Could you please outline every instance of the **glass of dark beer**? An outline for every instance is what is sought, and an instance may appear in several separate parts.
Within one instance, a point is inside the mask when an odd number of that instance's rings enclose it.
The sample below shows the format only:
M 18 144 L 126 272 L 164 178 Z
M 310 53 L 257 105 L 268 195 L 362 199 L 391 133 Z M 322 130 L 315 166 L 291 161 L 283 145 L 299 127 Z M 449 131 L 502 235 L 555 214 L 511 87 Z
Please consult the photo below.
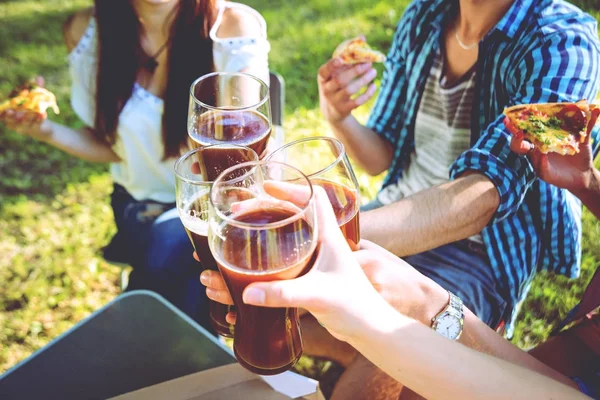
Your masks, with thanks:
M 291 368 L 302 355 L 302 344 L 298 312 L 296 308 L 270 308 L 246 305 L 242 299 L 243 290 L 252 282 L 294 279 L 311 269 L 317 242 L 317 231 L 312 187 L 307 177 L 297 169 L 282 163 L 261 161 L 246 163 L 226 170 L 213 184 L 210 197 L 209 245 L 236 307 L 236 320 L 234 342 L 234 352 L 239 363 L 248 370 L 261 375 L 271 375 L 283 372 Z M 273 188 L 277 188 L 279 195 L 273 193 Z M 300 198 L 293 193 L 301 193 Z
M 266 150 L 272 127 L 269 89 L 266 83 L 252 75 L 244 73 L 214 72 L 201 77 L 192 83 L 190 90 L 190 97 L 188 115 L 188 135 L 201 146 L 222 143 L 228 143 L 250 147 L 262 158 Z
M 359 187 L 357 180 L 342 143 L 338 139 L 327 137 L 310 137 L 297 140 L 285 145 L 271 153 L 266 160 L 270 160 L 287 163 L 303 171 L 308 177 L 313 185 L 323 187 L 329 198 L 337 218 L 338 223 L 352 249 L 356 249 L 360 239 L 359 210 L 360 204 Z
M 176 187 L 176 198 L 177 206 L 181 220 L 191 240 L 203 268 L 217 271 L 218 268 L 208 246 L 208 209 L 210 188 L 214 180 L 225 170 L 235 165 L 250 161 L 258 161 L 258 156 L 251 148 L 227 144 L 220 144 L 207 146 L 190 151 L 184 155 L 175 163 Z M 226 322 L 226 316 L 232 307 L 209 300 L 210 320 L 212 326 L 217 333 L 226 337 L 233 337 L 233 326 Z

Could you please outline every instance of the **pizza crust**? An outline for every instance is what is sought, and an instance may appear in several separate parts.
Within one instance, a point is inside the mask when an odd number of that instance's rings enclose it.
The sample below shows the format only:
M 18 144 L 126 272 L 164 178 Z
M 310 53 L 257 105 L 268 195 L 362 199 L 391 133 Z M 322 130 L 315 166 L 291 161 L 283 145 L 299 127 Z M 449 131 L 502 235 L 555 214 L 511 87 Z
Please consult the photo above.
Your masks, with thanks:
M 376 63 L 384 62 L 386 60 L 386 56 L 382 53 L 376 50 L 370 48 L 363 37 L 359 37 L 347 40 L 338 45 L 334 52 L 332 57 L 340 59 L 345 64 L 350 64 L 365 63 L 369 62 Z

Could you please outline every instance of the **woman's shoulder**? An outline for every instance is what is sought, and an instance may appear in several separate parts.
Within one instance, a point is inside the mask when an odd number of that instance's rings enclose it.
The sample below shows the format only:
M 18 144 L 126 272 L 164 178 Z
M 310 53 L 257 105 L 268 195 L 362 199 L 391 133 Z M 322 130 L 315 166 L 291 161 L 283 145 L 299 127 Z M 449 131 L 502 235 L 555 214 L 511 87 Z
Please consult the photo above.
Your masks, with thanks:
M 70 52 L 78 43 L 84 34 L 94 13 L 94 7 L 90 7 L 76 12 L 68 17 L 63 25 L 63 33 L 65 44 Z
M 215 38 L 254 37 L 266 37 L 266 22 L 259 12 L 248 6 L 233 2 L 220 2 L 219 7 L 221 8 L 220 15 L 215 25 Z

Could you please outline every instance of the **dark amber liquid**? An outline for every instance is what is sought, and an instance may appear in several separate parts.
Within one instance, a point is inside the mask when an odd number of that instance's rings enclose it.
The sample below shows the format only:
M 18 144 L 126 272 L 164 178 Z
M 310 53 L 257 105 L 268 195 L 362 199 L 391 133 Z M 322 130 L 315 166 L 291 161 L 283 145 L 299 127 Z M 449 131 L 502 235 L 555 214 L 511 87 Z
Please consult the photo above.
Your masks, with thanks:
M 235 303 L 237 312 L 234 342 L 234 352 L 239 363 L 248 370 L 261 375 L 271 375 L 280 373 L 290 369 L 302 355 L 302 341 L 297 308 L 269 308 L 245 305 L 242 300 L 242 293 L 249 284 L 254 282 L 293 279 L 308 271 L 313 264 L 309 264 L 312 254 L 305 246 L 311 246 L 312 229 L 303 219 L 271 230 L 249 230 L 230 225 L 224 233 L 225 240 L 219 243 L 217 251 L 220 269 Z M 235 219 L 239 221 L 260 224 L 278 221 L 290 217 L 292 213 L 278 209 L 265 209 L 251 212 Z M 281 268 L 288 267 L 281 271 L 269 272 L 269 268 Z M 274 266 L 274 260 L 281 260 L 281 264 Z M 297 254 L 308 253 L 300 259 Z
M 271 133 L 271 125 L 265 116 L 255 111 L 219 111 L 207 112 L 201 115 L 198 122 L 197 131 L 192 134 L 193 138 L 202 145 L 206 145 L 224 143 L 228 143 L 250 147 L 260 156 L 264 155 L 269 137 Z
M 197 160 L 203 179 L 208 182 L 214 182 L 221 173 L 228 168 L 246 162 L 256 160 L 256 155 L 251 151 L 243 148 L 219 146 L 217 147 L 208 147 L 197 153 Z M 241 175 L 244 171 L 243 169 L 240 173 Z M 208 204 L 208 199 L 206 199 L 206 204 Z M 229 175 L 231 180 L 233 176 Z
M 356 249 L 360 238 L 359 211 L 359 207 L 356 193 L 345 186 L 325 179 L 316 178 L 311 180 L 312 184 L 320 186 L 324 188 L 332 205 L 338 223 L 351 248 Z
M 207 237 L 207 231 L 208 229 L 207 222 L 203 221 L 198 216 L 192 221 L 184 221 L 184 226 L 192 242 L 203 269 L 208 269 L 218 271 L 217 264 L 209 248 Z M 213 328 L 217 334 L 227 337 L 233 337 L 234 327 L 226 321 L 226 314 L 231 311 L 233 307 L 209 300 L 209 307 L 210 321 Z M 192 210 L 187 210 L 189 215 L 193 212 L 199 213 L 206 209 L 208 200 L 206 194 L 203 197 L 195 202 Z

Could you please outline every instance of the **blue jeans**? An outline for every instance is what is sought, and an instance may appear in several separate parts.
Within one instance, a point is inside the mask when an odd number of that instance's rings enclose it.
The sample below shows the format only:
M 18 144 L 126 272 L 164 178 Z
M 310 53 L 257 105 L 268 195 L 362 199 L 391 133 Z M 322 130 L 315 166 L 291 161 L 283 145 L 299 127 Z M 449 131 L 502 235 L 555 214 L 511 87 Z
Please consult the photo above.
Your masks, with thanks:
M 403 259 L 421 273 L 461 298 L 466 306 L 485 323 L 493 329 L 498 328 L 501 323 L 505 321 L 506 316 L 511 312 L 501 294 L 499 283 L 494 275 L 484 245 L 466 239 L 414 255 L 403 257 Z M 363 213 L 383 206 L 384 205 L 376 199 L 360 208 Z
M 118 231 L 112 241 L 104 250 L 104 255 L 107 260 L 129 264 L 133 267 L 126 290 L 145 289 L 155 291 L 203 326 L 211 331 L 208 314 L 208 301 L 204 288 L 199 281 L 201 265 L 192 258 L 193 247 L 173 205 L 147 201 L 136 201 L 121 185 L 115 185 L 111 201 Z
M 437 283 L 444 288 L 459 296 L 467 307 L 485 323 L 493 329 L 497 329 L 504 320 L 508 312 L 506 302 L 501 295 L 498 284 L 488 260 L 484 245 L 466 239 L 457 242 L 448 244 L 431 250 L 403 258 L 417 270 Z

